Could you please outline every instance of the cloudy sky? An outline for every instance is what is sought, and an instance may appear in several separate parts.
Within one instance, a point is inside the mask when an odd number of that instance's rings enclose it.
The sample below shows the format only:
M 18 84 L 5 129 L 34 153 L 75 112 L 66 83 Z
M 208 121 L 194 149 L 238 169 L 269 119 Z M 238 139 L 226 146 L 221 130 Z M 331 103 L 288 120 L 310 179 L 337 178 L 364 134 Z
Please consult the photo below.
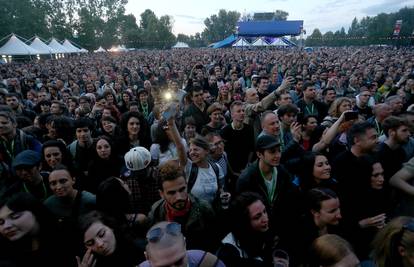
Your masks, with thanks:
M 134 0 L 130 0 L 126 7 L 126 13 L 131 13 L 135 15 L 139 21 L 141 13 L 146 9 L 151 9 L 159 17 L 163 15 L 168 15 L 172 16 L 174 20 L 173 29 L 174 34 L 182 33 L 190 35 L 198 32 L 202 32 L 205 27 L 203 22 L 205 18 L 218 13 L 219 9 L 235 10 L 241 13 L 270 12 L 279 9 L 289 12 L 288 20 L 304 20 L 304 26 L 309 36 L 314 28 L 318 28 L 324 33 L 330 30 L 334 31 L 339 29 L 343 26 L 347 31 L 354 17 L 361 18 L 365 16 L 373 16 L 382 12 L 388 13 L 397 11 L 404 6 L 414 7 L 414 0 L 316 0 L 312 1 L 308 0 L 200 0 L 152 0 L 146 1 Z

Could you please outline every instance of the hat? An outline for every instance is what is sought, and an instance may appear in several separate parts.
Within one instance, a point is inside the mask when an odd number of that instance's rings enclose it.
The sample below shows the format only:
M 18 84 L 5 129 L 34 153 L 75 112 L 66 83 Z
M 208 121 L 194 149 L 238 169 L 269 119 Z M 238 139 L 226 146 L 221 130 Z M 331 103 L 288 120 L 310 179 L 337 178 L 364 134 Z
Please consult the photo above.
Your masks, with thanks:
M 257 139 L 256 144 L 256 150 L 263 150 L 272 148 L 280 145 L 280 142 L 278 138 L 272 135 L 265 134 L 261 134 Z
M 259 78 L 259 75 L 255 74 L 251 76 L 251 79 Z
M 41 157 L 40 153 L 37 152 L 32 150 L 27 150 L 20 152 L 15 158 L 12 163 L 13 168 L 17 168 L 16 167 L 25 165 L 26 166 L 36 166 L 40 163 L 41 159 Z
M 129 170 L 133 171 L 137 171 L 141 170 L 145 168 L 150 164 L 151 160 L 151 155 L 149 151 L 146 148 L 138 146 L 133 148 L 128 152 L 125 154 L 124 158 L 126 166 Z

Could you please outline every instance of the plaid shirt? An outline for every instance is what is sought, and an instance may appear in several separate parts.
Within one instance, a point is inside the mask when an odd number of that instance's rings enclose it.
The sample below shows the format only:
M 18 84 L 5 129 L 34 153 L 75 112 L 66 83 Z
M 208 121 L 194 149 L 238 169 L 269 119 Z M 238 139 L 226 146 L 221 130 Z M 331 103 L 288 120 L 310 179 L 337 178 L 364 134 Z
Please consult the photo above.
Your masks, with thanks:
M 139 213 L 148 214 L 151 208 L 152 204 L 160 199 L 156 174 L 156 170 L 151 167 L 145 172 L 128 172 L 125 176 L 125 180 L 129 187 L 132 193 L 131 196 L 131 212 L 135 213 Z

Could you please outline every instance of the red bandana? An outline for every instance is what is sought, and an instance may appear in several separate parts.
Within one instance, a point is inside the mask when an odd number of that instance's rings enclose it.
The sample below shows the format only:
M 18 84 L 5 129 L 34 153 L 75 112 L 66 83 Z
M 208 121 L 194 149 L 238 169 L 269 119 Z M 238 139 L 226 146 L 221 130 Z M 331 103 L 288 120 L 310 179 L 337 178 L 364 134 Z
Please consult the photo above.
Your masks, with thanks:
M 177 210 L 173 207 L 167 202 L 165 202 L 166 216 L 167 221 L 175 221 L 175 218 L 178 217 L 182 217 L 186 215 L 189 211 L 191 207 L 191 202 L 188 198 L 185 205 L 185 206 L 183 210 Z

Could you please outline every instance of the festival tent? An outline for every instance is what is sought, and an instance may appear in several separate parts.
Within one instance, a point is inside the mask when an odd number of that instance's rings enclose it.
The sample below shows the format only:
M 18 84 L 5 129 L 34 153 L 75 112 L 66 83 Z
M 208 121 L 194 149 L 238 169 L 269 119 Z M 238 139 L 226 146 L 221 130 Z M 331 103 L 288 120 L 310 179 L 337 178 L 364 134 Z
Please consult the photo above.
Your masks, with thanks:
M 213 48 L 219 48 L 228 47 L 232 45 L 236 40 L 237 39 L 236 35 L 231 35 L 229 36 L 223 40 L 218 42 L 214 44 Z
M 259 38 L 251 44 L 253 45 L 251 46 L 269 46 L 269 45 L 263 38 Z
M 182 42 L 178 42 L 171 48 L 189 48 L 189 45 L 186 43 Z
M 53 37 L 48 45 L 52 48 L 58 53 L 72 53 L 70 52 L 54 38 Z
M 32 42 L 29 46 L 38 51 L 38 54 L 42 55 L 49 54 L 54 54 L 58 53 L 58 52 L 54 50 L 54 49 L 50 47 L 42 41 L 41 41 L 39 37 L 36 36 Z
M 244 38 L 240 38 L 231 46 L 236 47 L 249 47 L 251 44 Z
M 29 55 L 35 55 L 39 54 L 39 51 L 27 45 L 13 34 L 12 34 L 10 38 L 0 49 L 0 55 L 10 55 L 10 56 L 14 55 L 18 56 Z
M 80 53 L 80 49 L 76 47 L 67 39 L 65 39 L 62 45 L 63 46 L 71 53 Z
M 94 50 L 94 53 L 97 53 L 106 52 L 106 51 L 101 45 L 98 49 Z
M 86 50 L 88 49 L 82 48 L 80 49 L 80 53 L 87 53 L 90 51 Z
M 289 45 L 287 44 L 280 38 L 276 38 L 273 40 L 274 41 L 270 43 L 270 46 L 282 47 L 286 47 Z

